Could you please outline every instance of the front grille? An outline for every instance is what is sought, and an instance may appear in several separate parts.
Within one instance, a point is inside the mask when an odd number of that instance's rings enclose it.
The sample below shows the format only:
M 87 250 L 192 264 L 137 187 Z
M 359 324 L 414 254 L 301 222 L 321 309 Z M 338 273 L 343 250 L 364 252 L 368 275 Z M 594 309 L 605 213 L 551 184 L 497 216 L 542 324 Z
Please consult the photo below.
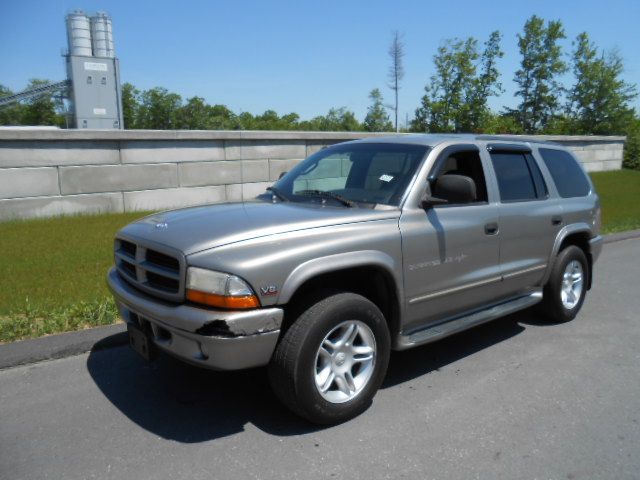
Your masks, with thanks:
M 120 248 L 122 252 L 128 255 L 133 258 L 135 258 L 136 252 L 136 245 L 133 243 L 127 241 L 121 240 L 120 243 Z
M 179 271 L 179 261 L 175 258 L 164 254 L 154 250 L 147 250 L 146 260 L 151 263 L 168 269 L 174 271 Z
M 122 269 L 126 274 L 129 277 L 135 280 L 136 278 L 136 272 L 135 265 L 126 261 L 122 260 L 121 259 L 120 264 L 120 265 Z
M 176 279 L 169 278 L 165 276 L 156 274 L 148 271 L 146 274 L 148 284 L 154 288 L 172 293 L 178 292 L 179 288 L 179 281 Z
M 117 238 L 115 244 L 115 261 L 117 270 L 130 284 L 152 295 L 169 300 L 176 301 L 183 300 L 184 292 L 183 288 L 184 280 L 184 261 L 181 254 L 165 247 L 152 246 L 126 239 Z

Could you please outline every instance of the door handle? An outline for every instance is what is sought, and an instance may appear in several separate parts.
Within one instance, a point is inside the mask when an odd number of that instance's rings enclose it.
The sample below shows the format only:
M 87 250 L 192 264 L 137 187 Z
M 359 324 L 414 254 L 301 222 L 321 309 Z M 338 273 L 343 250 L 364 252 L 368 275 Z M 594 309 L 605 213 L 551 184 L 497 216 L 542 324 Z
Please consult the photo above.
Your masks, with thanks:
M 562 217 L 559 215 L 554 215 L 556 216 L 552 216 L 551 222 L 553 226 L 560 225 L 562 222 Z
M 498 224 L 494 222 L 492 223 L 485 224 L 484 228 L 485 234 L 490 235 L 495 235 L 499 232 Z

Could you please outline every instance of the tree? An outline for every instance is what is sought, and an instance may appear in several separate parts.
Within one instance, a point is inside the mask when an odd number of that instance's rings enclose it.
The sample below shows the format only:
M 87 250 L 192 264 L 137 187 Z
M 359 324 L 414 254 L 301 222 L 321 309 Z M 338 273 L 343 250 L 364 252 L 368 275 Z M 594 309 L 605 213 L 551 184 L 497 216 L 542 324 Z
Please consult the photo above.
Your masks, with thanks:
M 500 74 L 497 65 L 498 59 L 503 57 L 504 53 L 500 46 L 502 36 L 500 32 L 496 30 L 491 33 L 488 40 L 484 43 L 484 50 L 481 56 L 479 68 L 479 75 L 470 83 L 472 87 L 468 96 L 469 111 L 467 118 L 461 124 L 469 131 L 477 131 L 482 128 L 490 111 L 488 107 L 488 97 L 497 96 L 503 92 L 502 85 L 499 80 Z
M 272 110 L 268 110 L 260 114 L 255 116 L 248 112 L 241 113 L 238 117 L 238 128 L 245 130 L 299 130 L 299 116 L 295 113 L 289 113 L 279 117 L 278 113 Z
M 412 130 L 428 132 L 474 132 L 482 130 L 483 125 L 490 112 L 487 104 L 489 96 L 498 95 L 502 90 L 499 81 L 499 73 L 496 65 L 497 59 L 504 55 L 499 46 L 501 35 L 496 31 L 491 34 L 484 47 L 482 54 L 478 52 L 477 40 L 473 38 L 445 40 L 434 57 L 436 72 L 430 79 L 430 83 L 425 87 L 425 92 L 412 124 Z
M 483 122 L 482 132 L 488 134 L 523 134 L 521 127 L 516 118 L 512 115 L 503 113 L 499 114 L 491 112 L 488 112 Z
M 384 107 L 382 94 L 379 89 L 375 88 L 370 92 L 369 97 L 372 102 L 368 109 L 364 122 L 364 129 L 371 132 L 380 132 L 391 131 L 393 127 L 389 119 L 389 116 Z
M 626 133 L 627 137 L 624 148 L 624 152 L 623 167 L 636 170 L 640 170 L 640 118 L 636 117 L 631 121 L 629 122 Z
M 210 107 L 202 97 L 195 96 L 188 99 L 186 104 L 179 108 L 178 112 L 176 114 L 177 125 L 179 129 L 201 130 L 210 129 Z
M 22 125 L 40 125 L 65 126 L 64 115 L 62 114 L 63 108 L 62 102 L 59 98 L 55 99 L 51 93 L 45 93 L 45 94 L 37 96 L 25 101 L 23 105 L 21 118 L 20 120 Z M 51 84 L 51 81 L 43 79 L 30 79 L 27 90 L 33 89 L 42 86 Z
M 590 134 L 619 134 L 624 132 L 629 122 L 633 119 L 634 113 L 629 104 L 637 95 L 634 85 L 630 85 L 620 78 L 623 71 L 623 60 L 616 51 L 608 52 L 599 52 L 595 45 L 590 41 L 587 32 L 580 33 L 574 43 L 575 48 L 572 57 L 572 64 L 575 82 L 569 93 L 567 109 L 575 125 L 575 133 Z
M 210 123 L 209 128 L 217 130 L 237 130 L 241 129 L 241 125 L 237 115 L 232 112 L 229 108 L 224 105 L 214 105 L 210 107 Z
M 21 123 L 23 112 L 23 105 L 16 102 L 11 104 L 0 107 L 0 125 L 21 125 Z M 13 92 L 8 88 L 0 84 L 0 98 L 7 96 L 13 95 Z
M 403 59 L 405 55 L 404 48 L 404 44 L 402 41 L 402 36 L 398 31 L 394 31 L 391 44 L 388 51 L 389 56 L 391 59 L 391 63 L 388 74 L 389 81 L 388 86 L 394 92 L 395 102 L 392 108 L 394 112 L 395 121 L 394 125 L 397 133 L 399 131 L 398 120 L 398 97 L 401 81 L 404 77 L 404 68 Z
M 309 121 L 304 121 L 299 123 L 299 130 L 324 131 L 362 131 L 363 128 L 356 118 L 354 113 L 346 109 L 346 107 L 342 107 L 340 108 L 331 108 L 327 114 L 327 115 L 315 117 Z
M 124 127 L 122 128 L 131 129 L 141 128 L 139 121 L 140 121 L 140 91 L 134 87 L 131 83 L 124 83 L 122 86 L 122 103 Z
M 166 130 L 179 128 L 178 123 L 178 112 L 182 104 L 181 96 L 175 93 L 171 93 L 167 89 L 160 87 L 156 87 L 145 91 L 141 94 L 141 103 L 139 113 L 139 127 L 146 129 L 162 129 Z
M 425 88 L 425 94 L 422 99 L 421 106 L 416 112 L 416 116 L 413 122 L 413 129 L 428 132 L 452 132 L 459 131 L 460 120 L 467 112 L 463 113 L 465 92 L 469 90 L 469 84 L 476 74 L 474 63 L 478 58 L 477 47 L 477 40 L 470 37 L 465 40 L 459 39 L 447 39 L 439 47 L 436 54 L 433 58 L 436 72 L 430 79 L 430 83 Z
M 563 92 L 557 77 L 566 71 L 566 64 L 562 60 L 562 51 L 558 42 L 562 39 L 566 38 L 562 24 L 559 20 L 547 22 L 546 27 L 543 19 L 534 15 L 525 22 L 523 35 L 518 34 L 518 46 L 522 56 L 521 67 L 516 72 L 514 80 L 519 87 L 515 94 L 522 99 L 516 110 L 518 119 L 525 133 L 538 133 L 552 116 L 556 114 L 559 104 L 558 96 Z

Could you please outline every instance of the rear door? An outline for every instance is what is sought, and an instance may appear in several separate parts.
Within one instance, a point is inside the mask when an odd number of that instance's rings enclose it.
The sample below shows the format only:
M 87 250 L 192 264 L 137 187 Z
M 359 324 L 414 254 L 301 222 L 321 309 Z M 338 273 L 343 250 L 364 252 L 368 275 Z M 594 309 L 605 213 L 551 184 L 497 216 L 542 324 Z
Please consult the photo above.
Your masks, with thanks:
M 499 193 L 499 252 L 501 271 L 503 278 L 503 296 L 509 296 L 522 292 L 539 283 L 543 278 L 556 236 L 563 224 L 562 209 L 559 199 L 550 197 L 548 188 L 539 167 L 528 146 L 521 144 L 497 144 L 488 144 L 487 149 L 493 172 L 493 179 Z

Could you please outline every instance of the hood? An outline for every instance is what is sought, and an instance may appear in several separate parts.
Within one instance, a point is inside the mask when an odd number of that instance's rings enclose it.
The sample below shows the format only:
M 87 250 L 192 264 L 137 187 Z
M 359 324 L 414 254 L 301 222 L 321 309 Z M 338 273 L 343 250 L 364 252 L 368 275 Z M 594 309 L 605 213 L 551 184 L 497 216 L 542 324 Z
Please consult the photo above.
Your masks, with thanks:
M 337 207 L 306 203 L 281 202 L 277 203 L 261 202 L 251 202 L 201 206 L 159 213 L 144 218 L 125 227 L 120 231 L 125 235 L 150 240 L 180 250 L 186 255 L 240 241 L 274 234 L 318 227 L 393 218 L 399 216 L 399 210 L 395 209 L 386 210 Z

